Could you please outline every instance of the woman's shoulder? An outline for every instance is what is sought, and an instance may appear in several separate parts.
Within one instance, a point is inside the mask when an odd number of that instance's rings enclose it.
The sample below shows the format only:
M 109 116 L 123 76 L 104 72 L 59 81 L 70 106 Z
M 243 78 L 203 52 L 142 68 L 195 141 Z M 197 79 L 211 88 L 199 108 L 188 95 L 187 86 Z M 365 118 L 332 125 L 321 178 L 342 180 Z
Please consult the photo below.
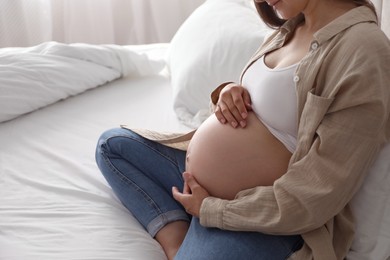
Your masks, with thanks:
M 355 40 L 358 39 L 362 42 L 364 43 L 383 44 L 389 46 L 390 46 L 390 41 L 389 39 L 384 32 L 379 26 L 377 23 L 371 22 L 362 22 L 350 27 L 346 32 L 346 36 L 351 38 Z
M 374 67 L 378 68 L 382 71 L 385 69 L 390 69 L 390 41 L 385 34 L 376 23 L 363 22 L 351 26 L 333 37 L 326 45 L 324 52 L 326 53 L 326 57 L 323 61 L 323 65 L 334 66 L 340 69 L 338 73 L 341 73 L 352 70 L 357 71 L 371 71 Z
M 328 50 L 341 51 L 345 54 L 350 55 L 354 54 L 359 55 L 374 54 L 378 52 L 378 49 L 390 51 L 390 40 L 381 29 L 377 22 L 377 18 L 371 9 L 365 6 L 361 6 L 353 9 L 336 19 L 317 32 L 314 36 L 321 43 L 327 43 Z
M 376 56 L 377 55 L 381 55 L 381 52 L 385 52 L 390 53 L 390 40 L 377 24 L 373 22 L 361 22 L 363 23 L 358 23 L 346 29 L 339 39 L 344 47 L 345 51 L 352 52 L 356 52 L 362 54 L 368 54 Z

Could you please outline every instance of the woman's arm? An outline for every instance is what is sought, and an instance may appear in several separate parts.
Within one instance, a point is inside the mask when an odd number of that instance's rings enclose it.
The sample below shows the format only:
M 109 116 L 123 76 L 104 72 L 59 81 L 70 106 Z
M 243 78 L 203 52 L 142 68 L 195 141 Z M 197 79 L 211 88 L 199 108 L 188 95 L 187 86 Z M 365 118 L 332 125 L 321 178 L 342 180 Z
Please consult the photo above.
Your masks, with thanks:
M 274 234 L 300 234 L 320 227 L 344 209 L 360 186 L 368 169 L 382 145 L 388 137 L 390 92 L 388 85 L 390 81 L 390 47 L 388 42 L 375 46 L 363 45 L 351 50 L 339 49 L 339 54 L 343 53 L 343 58 L 334 59 L 332 71 L 338 71 L 333 75 L 323 75 L 317 80 L 322 93 L 309 93 L 301 116 L 297 150 L 294 154 L 287 173 L 275 182 L 273 186 L 258 187 L 240 192 L 235 199 L 230 201 L 209 197 L 204 199 L 200 211 L 201 225 L 231 230 L 239 230 L 256 231 Z M 318 96 L 326 92 L 327 96 Z

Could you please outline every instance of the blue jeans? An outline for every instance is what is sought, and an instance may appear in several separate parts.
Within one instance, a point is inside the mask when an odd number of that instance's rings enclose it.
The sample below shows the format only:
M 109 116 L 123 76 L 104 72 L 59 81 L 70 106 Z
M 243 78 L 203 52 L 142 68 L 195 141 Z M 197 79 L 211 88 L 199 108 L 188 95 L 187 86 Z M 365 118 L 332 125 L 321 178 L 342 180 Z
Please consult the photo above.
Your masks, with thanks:
M 98 142 L 96 153 L 97 165 L 115 193 L 124 205 L 153 237 L 163 227 L 167 224 L 179 220 L 191 222 L 187 235 L 175 259 L 213 260 L 244 259 L 270 259 L 275 260 L 287 258 L 304 244 L 300 235 L 290 236 L 279 236 L 269 235 L 257 232 L 239 232 L 222 230 L 215 228 L 207 228 L 200 225 L 198 218 L 193 218 L 185 212 L 184 208 L 172 197 L 171 188 L 175 186 L 181 188 L 184 182 L 182 173 L 185 169 L 185 152 L 162 145 L 144 138 L 129 130 L 117 128 L 104 132 Z

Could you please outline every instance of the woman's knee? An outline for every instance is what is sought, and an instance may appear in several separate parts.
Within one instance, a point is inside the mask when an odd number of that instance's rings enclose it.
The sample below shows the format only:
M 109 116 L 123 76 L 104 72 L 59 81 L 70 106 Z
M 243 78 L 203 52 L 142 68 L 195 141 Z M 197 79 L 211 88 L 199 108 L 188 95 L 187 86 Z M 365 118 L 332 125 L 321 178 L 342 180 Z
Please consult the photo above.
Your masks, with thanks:
M 100 155 L 103 149 L 101 148 L 106 145 L 108 140 L 113 137 L 117 135 L 118 129 L 116 128 L 108 130 L 107 130 L 101 134 L 99 138 L 98 139 L 96 150 L 96 156 Z
M 98 140 L 96 149 L 95 153 L 95 157 L 98 164 L 101 160 L 103 156 L 107 156 L 112 150 L 114 148 L 110 146 L 113 144 L 108 141 L 116 138 L 125 137 L 135 136 L 136 134 L 130 130 L 121 128 L 114 128 L 112 129 L 106 130 L 106 131 L 102 133 Z
M 101 135 L 98 140 L 98 145 L 100 145 L 107 142 L 109 139 L 120 136 L 128 135 L 133 132 L 127 129 L 119 128 L 113 128 L 108 130 L 107 130 L 101 134 Z
M 134 138 L 138 135 L 132 131 L 127 129 L 119 128 L 115 128 L 107 130 L 106 131 L 102 133 L 98 140 L 97 146 L 97 150 L 101 149 L 103 145 L 104 146 L 109 145 L 109 140 L 114 138 L 121 137 L 130 137 Z

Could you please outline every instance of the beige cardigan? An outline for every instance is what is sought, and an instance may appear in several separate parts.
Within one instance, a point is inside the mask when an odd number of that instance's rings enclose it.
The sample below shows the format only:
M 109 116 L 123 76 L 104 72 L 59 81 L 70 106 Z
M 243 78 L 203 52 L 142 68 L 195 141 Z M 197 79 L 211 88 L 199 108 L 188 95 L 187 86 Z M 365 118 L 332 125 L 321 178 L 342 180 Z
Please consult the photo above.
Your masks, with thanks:
M 273 186 L 261 186 L 239 192 L 234 200 L 224 200 L 212 197 L 206 198 L 201 205 L 200 221 L 203 226 L 240 231 L 256 231 L 271 234 L 301 234 L 305 242 L 303 248 L 294 254 L 290 259 L 310 259 L 321 260 L 344 259 L 351 245 L 354 233 L 353 218 L 348 203 L 361 185 L 367 171 L 381 147 L 390 137 L 390 42 L 377 25 L 375 15 L 366 7 L 358 7 L 340 17 L 316 33 L 309 54 L 300 62 L 294 77 L 298 99 L 298 107 L 299 123 L 297 148 L 290 161 L 287 173 L 275 182 Z M 292 35 L 295 27 L 302 18 L 302 16 L 288 22 L 265 41 L 243 72 L 256 60 L 266 53 L 281 47 Z M 191 133 L 186 136 L 181 136 L 164 142 L 167 144 L 190 139 Z M 223 85 L 213 92 L 211 100 L 216 101 Z M 187 143 L 181 143 L 181 150 L 186 148 Z

